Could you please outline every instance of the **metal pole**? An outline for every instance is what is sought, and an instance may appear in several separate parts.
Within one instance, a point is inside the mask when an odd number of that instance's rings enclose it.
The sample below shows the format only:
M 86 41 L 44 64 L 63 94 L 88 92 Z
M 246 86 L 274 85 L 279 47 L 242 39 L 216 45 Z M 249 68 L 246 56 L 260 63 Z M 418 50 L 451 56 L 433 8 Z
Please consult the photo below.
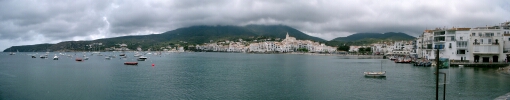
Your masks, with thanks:
M 436 47 L 436 100 L 438 100 L 438 92 L 439 80 L 438 82 L 439 74 L 438 76 L 439 72 L 439 47 Z
M 443 94 L 443 100 L 445 100 L 446 94 L 446 73 L 442 73 L 444 74 L 444 85 L 443 89 L 444 87 Z

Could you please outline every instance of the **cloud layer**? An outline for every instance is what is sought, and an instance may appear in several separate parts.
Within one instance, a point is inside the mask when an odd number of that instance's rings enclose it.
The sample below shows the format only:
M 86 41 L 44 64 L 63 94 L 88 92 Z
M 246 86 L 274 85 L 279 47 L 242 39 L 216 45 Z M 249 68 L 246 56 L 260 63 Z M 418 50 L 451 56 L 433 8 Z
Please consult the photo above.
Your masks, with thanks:
M 172 1 L 164 0 L 118 0 L 74 0 L 70 1 L 64 0 L 0 0 L 0 49 L 4 49 L 14 45 L 24 45 L 46 43 L 54 43 L 73 40 L 87 40 L 128 35 L 156 34 L 182 27 L 197 25 L 236 25 L 259 24 L 281 24 L 290 26 L 307 33 L 327 40 L 360 32 L 405 32 L 415 36 L 421 33 L 425 28 L 446 27 L 471 27 L 493 25 L 510 20 L 510 1 L 504 0 L 485 1 L 481 0 L 436 0 L 406 0 L 402 1 L 386 0 L 279 0 L 179 0 Z

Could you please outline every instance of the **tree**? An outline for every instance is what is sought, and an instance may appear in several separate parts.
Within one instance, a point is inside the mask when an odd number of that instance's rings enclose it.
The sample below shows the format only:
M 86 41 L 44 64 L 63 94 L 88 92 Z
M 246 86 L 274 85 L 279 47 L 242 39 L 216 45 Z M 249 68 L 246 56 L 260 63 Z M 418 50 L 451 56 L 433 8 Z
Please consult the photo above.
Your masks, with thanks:
M 347 51 L 351 48 L 348 46 L 347 46 L 343 45 L 345 46 L 340 46 L 336 49 L 339 51 Z
M 302 52 L 308 52 L 309 50 L 305 48 L 300 48 L 298 49 L 297 50 L 297 51 Z

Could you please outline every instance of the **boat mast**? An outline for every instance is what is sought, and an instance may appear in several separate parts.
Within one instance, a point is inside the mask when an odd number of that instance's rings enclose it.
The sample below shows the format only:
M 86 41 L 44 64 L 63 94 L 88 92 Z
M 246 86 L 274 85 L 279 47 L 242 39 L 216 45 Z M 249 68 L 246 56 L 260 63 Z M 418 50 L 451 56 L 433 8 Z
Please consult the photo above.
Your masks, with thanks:
M 381 73 L 382 71 L 382 60 L 381 62 Z

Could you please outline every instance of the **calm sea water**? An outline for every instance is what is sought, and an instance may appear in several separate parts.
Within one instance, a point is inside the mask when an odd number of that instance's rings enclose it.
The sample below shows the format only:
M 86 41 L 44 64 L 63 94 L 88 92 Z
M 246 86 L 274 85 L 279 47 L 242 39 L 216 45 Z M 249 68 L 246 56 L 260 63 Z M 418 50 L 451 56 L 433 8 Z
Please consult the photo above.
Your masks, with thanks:
M 104 56 L 90 56 L 88 61 L 76 62 L 73 57 L 60 56 L 60 60 L 51 60 L 54 54 L 50 52 L 50 59 L 32 58 L 26 54 L 32 53 L 19 53 L 15 55 L 8 55 L 8 53 L 0 53 L 0 99 L 7 100 L 17 99 L 30 100 L 56 100 L 60 99 L 73 100 L 81 99 L 94 100 L 106 99 L 123 100 L 158 99 L 285 99 L 341 99 L 345 100 L 358 99 L 435 99 L 435 82 L 434 69 L 430 67 L 415 67 L 408 64 L 396 64 L 386 59 L 352 59 L 352 57 L 336 56 L 301 55 L 281 54 L 254 54 L 232 53 L 172 53 L 159 56 L 153 55 L 147 55 L 148 61 L 140 61 L 138 66 L 122 65 L 127 61 L 135 61 L 133 54 L 129 54 L 127 59 L 116 58 L 109 60 L 105 60 Z M 474 68 L 468 67 L 464 68 L 450 67 L 446 94 L 448 99 L 474 99 L 479 100 L 492 99 L 510 92 L 510 76 L 507 72 L 499 71 L 495 68 Z M 379 71 L 382 62 L 383 70 L 387 71 L 387 78 L 367 78 L 363 76 L 363 71 Z M 81 52 L 75 55 L 83 55 Z M 73 55 L 76 53 L 67 53 Z

